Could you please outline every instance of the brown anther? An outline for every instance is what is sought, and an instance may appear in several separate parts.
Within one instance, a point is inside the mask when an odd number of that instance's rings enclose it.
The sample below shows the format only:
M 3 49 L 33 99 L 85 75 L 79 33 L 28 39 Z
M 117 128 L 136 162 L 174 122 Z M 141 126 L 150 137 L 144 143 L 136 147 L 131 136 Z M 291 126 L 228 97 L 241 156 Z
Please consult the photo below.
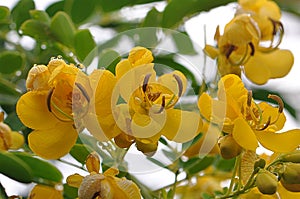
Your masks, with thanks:
M 255 48 L 253 43 L 251 42 L 249 42 L 249 45 L 251 49 L 250 55 L 253 56 L 255 53 Z
M 183 85 L 182 81 L 178 75 L 174 74 L 173 75 L 173 76 L 177 82 L 179 91 L 178 92 L 178 93 L 179 98 L 182 94 L 183 90 Z
M 250 90 L 248 91 L 247 102 L 247 106 L 250 107 L 251 106 L 252 98 L 252 91 Z
M 81 92 L 88 102 L 90 102 L 90 98 L 84 87 L 79 83 L 75 82 L 75 84 Z
M 52 113 L 51 104 L 51 100 L 54 89 L 55 88 L 53 88 L 49 90 L 47 97 L 47 107 L 50 113 L 51 111 Z
M 164 109 L 165 105 L 165 96 L 162 96 L 162 102 L 161 107 L 158 111 L 157 114 L 161 113 Z
M 270 125 L 271 121 L 271 117 L 270 116 L 265 124 L 263 124 L 263 127 L 257 130 L 259 130 L 263 131 L 264 130 Z
M 144 79 L 142 89 L 144 93 L 146 92 L 148 84 L 151 74 L 147 74 Z
M 233 51 L 237 49 L 237 47 L 231 44 L 230 44 L 225 54 L 226 58 L 228 59 Z
M 277 102 L 279 107 L 278 108 L 278 112 L 281 113 L 283 112 L 284 106 L 283 100 L 278 96 L 276 95 L 270 94 L 269 93 L 268 98 L 275 100 Z
M 272 34 L 275 35 L 276 35 L 277 31 L 277 27 L 279 26 L 279 30 L 282 32 L 284 32 L 284 28 L 282 23 L 279 21 L 274 20 L 271 18 L 268 19 L 271 21 L 271 22 L 273 26 L 273 30 Z

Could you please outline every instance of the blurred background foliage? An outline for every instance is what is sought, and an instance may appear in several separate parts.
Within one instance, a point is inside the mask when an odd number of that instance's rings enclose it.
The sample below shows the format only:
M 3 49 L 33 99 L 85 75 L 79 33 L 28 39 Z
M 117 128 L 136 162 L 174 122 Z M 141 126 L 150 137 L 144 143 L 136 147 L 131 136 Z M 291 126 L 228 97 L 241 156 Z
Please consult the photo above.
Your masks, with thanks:
M 89 65 L 94 57 L 98 57 L 97 68 L 105 67 L 114 72 L 114 66 L 124 55 L 109 49 L 118 44 L 118 33 L 138 28 L 153 27 L 158 27 L 175 30 L 171 35 L 179 53 L 185 55 L 193 55 L 201 52 L 193 44 L 183 25 L 185 21 L 200 13 L 236 1 L 234 0 L 155 0 L 120 0 L 116 1 L 106 0 L 69 0 L 57 1 L 51 4 L 44 10 L 36 10 L 35 0 L 21 0 L 11 9 L 0 5 L 0 108 L 6 112 L 5 122 L 14 130 L 23 132 L 26 140 L 26 136 L 31 130 L 22 125 L 15 112 L 15 105 L 20 96 L 26 91 L 25 80 L 28 72 L 34 64 L 47 64 L 51 57 L 61 56 L 65 60 L 71 63 Z M 55 168 L 48 165 L 43 166 L 53 177 L 38 173 L 32 173 L 28 167 L 44 164 L 19 153 L 15 153 L 8 157 L 0 153 L 1 167 L 17 171 L 16 173 L 3 169 L 0 171 L 21 182 L 30 182 L 37 177 L 50 180 L 60 181 L 62 178 Z M 155 55 L 155 62 L 164 64 L 185 73 L 191 82 L 192 87 L 195 95 L 204 90 L 210 82 L 199 81 L 199 77 L 176 59 L 176 55 L 171 53 L 163 53 Z M 199 165 L 206 165 L 201 170 L 212 164 L 225 165 L 219 167 L 225 170 L 232 167 L 232 162 L 221 162 L 209 157 L 205 159 L 191 159 L 193 164 L 184 163 L 180 165 L 188 172 L 192 174 L 199 171 Z M 139 34 L 139 40 L 133 39 L 136 45 L 143 45 L 147 47 L 156 47 L 159 38 L 155 29 L 147 29 L 146 33 L 142 29 L 134 32 Z M 296 0 L 276 0 L 283 10 L 300 15 L 300 2 Z M 80 162 L 84 161 L 87 153 L 79 142 L 71 151 L 74 157 Z M 267 101 L 267 96 L 270 92 L 266 90 L 253 90 L 254 98 Z M 96 27 L 109 34 L 95 37 L 89 29 Z M 131 16 L 131 9 L 143 9 L 142 17 Z M 285 106 L 295 118 L 296 112 L 292 106 Z M 5 195 L 4 189 L 0 185 L 0 198 Z M 7 167 L 3 166 L 3 161 L 8 161 Z M 187 36 L 184 40 L 180 39 L 182 34 Z M 25 173 L 29 175 L 22 180 L 19 176 L 24 177 Z M 72 194 L 71 188 L 65 188 Z M 129 31 L 127 35 L 134 38 Z M 159 4 L 161 9 L 154 7 Z M 90 53 L 97 49 L 96 54 Z M 181 41 L 186 41 L 182 46 Z M 16 165 L 12 169 L 10 165 Z

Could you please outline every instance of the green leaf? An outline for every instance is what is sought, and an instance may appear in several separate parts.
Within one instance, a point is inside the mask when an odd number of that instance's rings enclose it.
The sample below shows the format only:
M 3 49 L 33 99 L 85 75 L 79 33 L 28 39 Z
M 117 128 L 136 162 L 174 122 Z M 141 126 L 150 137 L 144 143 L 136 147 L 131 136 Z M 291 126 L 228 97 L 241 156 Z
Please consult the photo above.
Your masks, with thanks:
M 3 78 L 0 78 L 0 94 L 4 94 L 16 96 L 19 96 L 20 94 L 17 90 L 16 85 L 7 80 Z
M 78 197 L 78 188 L 72 187 L 67 184 L 62 185 L 64 186 L 64 190 L 63 188 L 64 192 L 63 190 L 64 199 L 73 199 Z
M 3 105 L 15 105 L 17 101 L 19 98 L 19 97 L 13 95 L 3 94 L 0 93 L 0 104 Z M 0 89 L 1 87 L 1 81 L 0 83 Z
M 83 22 L 94 13 L 96 6 L 96 0 L 89 0 L 88 2 L 85 0 L 66 0 L 64 10 L 70 15 L 72 19 L 75 24 L 79 24 Z
M 10 14 L 9 8 L 4 6 L 0 6 L 0 21 L 5 20 L 7 20 Z
M 4 188 L 0 182 L 0 198 L 3 199 L 9 199 L 6 193 Z
M 74 45 L 76 54 L 79 60 L 80 61 L 82 62 L 96 46 L 96 44 L 93 38 L 93 37 L 88 29 L 82 29 L 84 30 L 79 30 L 75 35 L 75 41 Z
M 200 12 L 203 11 L 207 11 L 213 8 L 223 5 L 225 5 L 231 2 L 235 2 L 235 0 L 184 0 L 186 1 L 178 0 L 172 0 L 166 7 L 163 13 L 162 23 L 162 27 L 168 28 L 172 28 L 177 25 L 181 22 L 187 17 Z
M 140 4 L 144 4 L 154 2 L 161 1 L 163 0 L 120 0 L 112 2 L 111 0 L 99 0 L 98 3 L 100 7 L 101 7 L 104 12 L 109 12 L 121 9 L 123 7 L 127 6 L 131 6 Z
M 235 158 L 229 159 L 227 160 L 220 157 L 218 157 L 220 158 L 216 160 L 214 164 L 215 166 L 218 170 L 228 172 L 232 170 L 234 166 L 235 162 Z
M 58 1 L 51 4 L 51 5 L 46 8 L 46 11 L 50 17 L 53 17 L 56 13 L 60 11 L 64 11 L 65 1 Z
M 182 54 L 191 55 L 195 55 L 197 53 L 194 48 L 193 43 L 191 39 L 187 34 L 186 32 L 179 32 L 175 31 L 171 33 L 175 44 L 178 51 L 178 53 Z
M 34 157 L 28 154 L 21 152 L 13 152 L 14 155 L 23 161 L 31 168 L 32 172 L 34 178 L 33 179 L 34 182 L 40 182 L 40 179 L 44 179 L 41 181 L 48 180 L 52 182 L 61 182 L 63 178 L 63 177 L 60 171 L 53 165 L 47 162 L 40 159 Z
M 31 18 L 37 20 L 41 22 L 45 22 L 43 23 L 50 25 L 50 22 L 51 20 L 49 16 L 45 11 L 39 10 L 31 10 L 30 12 Z
M 215 158 L 216 157 L 210 156 L 206 156 L 202 158 L 196 157 L 192 158 L 187 161 L 182 163 L 183 168 L 187 173 L 189 175 L 193 175 L 205 169 L 210 166 L 214 162 Z
M 143 23 L 142 24 L 143 27 L 160 27 L 161 25 L 162 18 L 162 14 L 163 13 L 159 12 L 155 7 L 153 8 L 149 11 L 144 19 Z
M 103 51 L 102 51 L 99 56 L 98 67 L 99 68 L 105 68 L 113 73 L 115 73 L 115 67 L 117 64 L 121 59 L 121 57 L 118 52 L 115 51 L 110 49 L 108 49 Z
M 31 19 L 26 21 L 25 21 L 20 28 L 20 31 L 21 29 L 23 35 L 27 35 L 39 41 L 44 41 L 48 40 L 52 37 L 50 27 L 45 23 L 37 20 Z
M 82 144 L 75 144 L 71 149 L 70 151 L 70 155 L 74 158 L 79 162 L 82 164 L 84 164 L 88 155 L 93 151 L 88 145 Z
M 30 15 L 29 11 L 35 9 L 35 5 L 33 0 L 20 0 L 12 10 L 11 14 L 12 16 L 13 21 L 16 23 L 16 27 L 18 31 L 22 23 L 29 19 L 30 19 Z
M 5 51 L 1 53 L 0 54 L 0 73 L 5 74 L 10 74 L 22 69 L 25 63 L 24 56 L 23 58 L 22 54 L 16 51 Z
M 23 161 L 19 158 L 12 154 L 12 153 L 4 151 L 0 151 L 0 173 L 1 173 L 14 180 L 24 183 L 28 183 L 32 182 L 33 178 L 33 173 L 30 167 Z
M 58 41 L 59 41 L 63 44 L 69 47 L 73 47 L 74 43 L 75 28 L 73 23 L 69 16 L 64 12 L 58 11 L 53 17 L 51 21 L 50 28 L 52 32 Z

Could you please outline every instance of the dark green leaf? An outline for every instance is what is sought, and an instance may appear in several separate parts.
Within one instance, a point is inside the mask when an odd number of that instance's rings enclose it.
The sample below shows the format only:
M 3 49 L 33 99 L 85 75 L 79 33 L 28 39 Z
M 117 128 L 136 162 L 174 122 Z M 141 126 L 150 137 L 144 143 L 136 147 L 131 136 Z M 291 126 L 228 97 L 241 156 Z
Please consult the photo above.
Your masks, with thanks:
M 264 101 L 273 103 L 277 103 L 275 101 L 269 98 L 268 97 L 269 94 L 278 95 L 276 96 L 281 96 L 280 93 L 275 92 L 271 92 L 267 90 L 261 89 L 254 89 L 252 90 L 253 98 L 255 99 Z M 284 107 L 295 119 L 296 117 L 296 111 L 294 107 L 293 107 L 288 103 L 281 97 L 284 103 Z
M 93 38 L 93 37 L 88 29 L 82 29 L 84 30 L 79 30 L 75 35 L 75 41 L 74 45 L 76 54 L 79 60 L 80 61 L 82 62 L 96 46 L 96 44 Z
M 11 153 L 9 152 L 4 151 L 0 151 L 0 173 L 10 178 L 23 183 L 28 183 L 32 182 L 33 178 L 33 173 L 31 168 L 22 160 Z
M 0 104 L 3 105 L 15 105 L 18 99 L 18 97 L 13 95 L 3 94 L 0 93 Z M 0 89 L 1 87 L 1 81 L 0 83 Z
M 16 85 L 7 80 L 3 78 L 0 78 L 0 94 L 6 94 L 10 95 L 19 96 L 20 94 L 17 90 Z
M 51 182 L 61 182 L 63 178 L 62 174 L 61 173 L 56 167 L 49 163 L 40 159 L 34 157 L 28 154 L 21 152 L 14 152 L 13 154 L 17 157 L 23 161 L 31 168 L 33 176 L 33 181 L 38 182 L 36 183 L 40 182 L 39 179 L 48 180 Z
M 5 123 L 9 125 L 12 129 L 12 130 L 17 131 L 21 130 L 24 126 L 17 115 L 15 111 L 11 112 L 10 112 L 5 119 Z
M 232 170 L 234 166 L 235 162 L 235 158 L 229 159 L 227 160 L 220 157 L 217 157 L 219 158 L 215 161 L 214 165 L 215 163 L 215 166 L 218 170 L 228 172 Z
M 115 51 L 110 49 L 106 49 L 108 50 L 105 50 L 99 55 L 98 68 L 105 68 L 113 73 L 115 73 L 115 67 L 120 60 L 121 60 L 121 57 L 118 52 Z
M 161 1 L 163 0 L 120 0 L 112 2 L 111 0 L 98 0 L 99 4 L 104 12 L 109 12 L 113 11 L 118 10 L 123 7 L 127 6 L 131 6 L 139 4 L 144 4 L 154 2 Z
M 214 161 L 215 157 L 211 156 L 206 156 L 202 158 L 196 157 L 192 158 L 187 161 L 182 163 L 183 168 L 187 173 L 189 175 L 193 175 L 205 169 L 211 165 Z
M 76 159 L 76 160 L 82 164 L 84 164 L 88 155 L 92 152 L 92 150 L 88 145 L 80 144 L 75 144 L 70 151 L 70 155 Z
M 0 182 L 0 199 L 9 199 L 6 193 L 4 188 Z
M 12 10 L 11 15 L 13 20 L 16 24 L 17 31 L 19 29 L 22 23 L 29 19 L 30 19 L 30 15 L 29 11 L 35 9 L 35 5 L 33 0 L 20 0 Z
M 24 58 L 19 52 L 15 51 L 5 51 L 1 53 L 0 54 L 0 73 L 6 74 L 10 74 L 22 69 L 25 63 Z
M 199 133 L 196 137 L 189 141 L 182 144 L 182 151 L 184 151 L 188 149 L 188 148 L 192 146 L 201 138 L 203 134 L 201 133 Z
M 65 199 L 73 199 L 78 197 L 78 188 L 72 187 L 67 184 L 62 185 L 64 186 L 64 190 L 63 194 Z
M 225 5 L 231 2 L 235 2 L 235 0 L 185 0 L 184 2 L 181 0 L 172 0 L 166 7 L 164 11 L 163 10 L 162 27 L 169 28 L 171 28 L 177 25 L 181 22 L 182 22 L 185 17 L 190 16 L 197 13 L 201 11 L 206 11 L 219 6 L 224 5 Z
M 282 10 L 295 14 L 299 16 L 300 16 L 300 4 L 299 0 L 288 0 L 290 1 L 282 0 L 275 0 L 275 1 L 279 6 Z
M 0 21 L 5 20 L 7 20 L 10 14 L 9 8 L 4 6 L 0 6 Z
M 143 27 L 160 27 L 161 25 L 162 17 L 162 13 L 157 10 L 156 8 L 152 8 L 147 14 L 142 24 Z
M 31 10 L 30 13 L 32 19 L 37 20 L 46 24 L 50 25 L 50 21 L 51 21 L 48 14 L 44 11 L 40 10 Z
M 75 28 L 73 23 L 69 16 L 64 12 L 58 11 L 53 17 L 51 21 L 50 28 L 52 32 L 57 39 L 59 41 L 63 44 L 69 47 L 73 47 L 74 42 Z
M 182 54 L 191 55 L 195 55 L 196 53 L 195 49 L 194 48 L 193 43 L 191 39 L 187 34 L 186 32 L 174 32 L 176 31 L 172 32 L 172 36 L 175 44 L 178 51 L 178 53 Z
M 57 1 L 59 2 L 55 2 L 48 7 L 47 6 L 46 11 L 50 17 L 53 17 L 56 13 L 60 11 L 64 11 L 64 9 L 65 1 Z
M 95 10 L 96 6 L 96 0 L 89 0 L 88 2 L 85 0 L 68 0 L 70 1 L 65 1 L 65 11 L 70 15 L 72 19 L 75 24 L 79 24 L 86 20 L 88 17 L 92 15 Z
M 48 40 L 52 37 L 51 34 L 50 26 L 45 23 L 37 20 L 30 19 L 30 20 L 25 21 L 20 28 L 20 29 L 22 32 L 22 34 L 27 35 L 34 38 L 39 41 L 44 41 Z

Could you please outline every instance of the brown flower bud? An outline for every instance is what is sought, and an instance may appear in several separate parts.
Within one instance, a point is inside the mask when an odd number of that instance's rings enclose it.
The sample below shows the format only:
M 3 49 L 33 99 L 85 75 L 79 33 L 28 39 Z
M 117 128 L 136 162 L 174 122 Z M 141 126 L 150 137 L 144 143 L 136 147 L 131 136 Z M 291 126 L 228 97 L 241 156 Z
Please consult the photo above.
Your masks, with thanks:
M 293 192 L 300 192 L 300 184 L 292 184 L 286 183 L 282 178 L 281 183 L 286 190 Z
M 276 176 L 268 171 L 264 170 L 260 170 L 258 174 L 257 173 L 256 182 L 257 187 L 262 194 L 267 194 L 271 195 L 275 193 L 276 193 L 277 190 L 278 180 Z
M 282 174 L 282 178 L 286 183 L 291 184 L 300 184 L 300 164 L 294 163 L 285 163 L 284 166 L 284 170 Z
M 224 159 L 230 159 L 235 157 L 239 155 L 242 151 L 242 146 L 241 148 L 233 138 L 231 135 L 227 135 L 225 136 L 224 136 L 220 139 L 218 144 L 219 144 L 220 151 L 221 155 Z

